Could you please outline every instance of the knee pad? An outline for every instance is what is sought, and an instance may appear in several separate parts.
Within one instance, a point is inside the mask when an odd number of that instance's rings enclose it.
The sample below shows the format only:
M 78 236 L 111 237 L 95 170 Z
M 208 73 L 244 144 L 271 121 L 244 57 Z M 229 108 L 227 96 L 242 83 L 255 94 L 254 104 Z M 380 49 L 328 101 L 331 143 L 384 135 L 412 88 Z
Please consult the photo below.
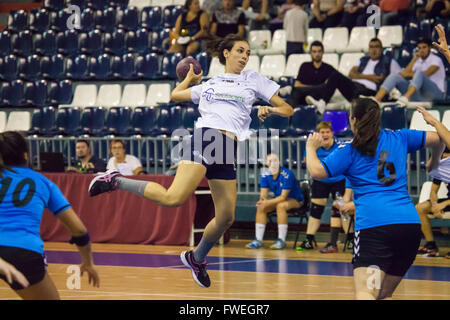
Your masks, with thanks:
M 325 206 L 323 206 L 312 203 L 311 206 L 310 215 L 315 218 L 320 220 L 322 215 L 325 208 Z
M 339 209 L 338 209 L 334 207 L 332 207 L 331 212 L 331 217 L 334 218 L 340 218 L 341 216 Z

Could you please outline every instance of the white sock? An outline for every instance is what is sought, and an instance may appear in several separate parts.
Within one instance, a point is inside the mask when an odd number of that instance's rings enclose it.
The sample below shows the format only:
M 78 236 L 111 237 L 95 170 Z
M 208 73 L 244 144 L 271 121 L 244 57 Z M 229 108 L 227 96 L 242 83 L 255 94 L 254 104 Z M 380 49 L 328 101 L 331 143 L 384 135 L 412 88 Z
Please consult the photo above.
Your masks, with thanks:
M 284 243 L 286 240 L 286 238 L 288 229 L 288 225 L 286 224 L 278 224 L 278 238 L 282 240 Z
M 264 234 L 265 230 L 266 224 L 255 223 L 255 236 L 257 240 L 262 241 L 263 241 Z

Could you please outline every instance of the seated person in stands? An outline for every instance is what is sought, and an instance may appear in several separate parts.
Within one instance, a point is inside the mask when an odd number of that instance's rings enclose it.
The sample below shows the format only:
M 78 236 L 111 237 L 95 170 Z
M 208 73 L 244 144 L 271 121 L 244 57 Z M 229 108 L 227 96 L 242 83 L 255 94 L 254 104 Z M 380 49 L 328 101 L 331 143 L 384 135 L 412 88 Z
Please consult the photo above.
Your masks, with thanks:
M 429 200 L 417 204 L 416 207 L 421 223 L 421 228 L 425 237 L 426 243 L 423 248 L 419 249 L 418 254 L 430 257 L 435 257 L 439 256 L 439 251 L 433 236 L 431 225 L 428 216 L 430 214 L 437 218 L 442 218 L 444 213 L 450 211 L 450 189 L 448 189 L 447 199 L 438 199 L 438 191 L 442 182 L 446 183 L 448 188 L 449 188 L 448 184 L 450 183 L 450 151 L 447 147 L 442 156 L 442 159 L 437 168 L 430 172 L 430 175 L 433 179 Z
M 285 168 L 280 166 L 280 161 L 277 154 L 273 153 L 267 155 L 267 169 L 263 171 L 260 180 L 260 198 L 256 205 L 257 209 L 256 215 L 255 232 L 255 239 L 250 243 L 246 245 L 247 248 L 254 249 L 263 248 L 263 240 L 267 219 L 267 214 L 273 211 L 277 212 L 278 234 L 278 238 L 269 248 L 277 250 L 286 248 L 286 239 L 288 228 L 288 216 L 287 211 L 295 208 L 299 208 L 303 205 L 304 197 L 298 182 L 293 172 Z M 269 192 L 274 192 L 274 198 L 269 199 Z
M 250 30 L 260 30 L 265 29 L 268 23 L 270 17 L 269 12 L 273 6 L 273 0 L 243 0 L 242 5 L 242 9 L 243 9 L 247 19 L 249 19 L 250 23 Z
M 373 38 L 369 43 L 368 55 L 361 58 L 350 71 L 347 77 L 336 71 L 328 78 L 327 82 L 320 87 L 319 94 L 306 97 L 305 99 L 308 104 L 315 105 L 320 110 L 325 109 L 326 105 L 330 100 L 337 88 L 347 100 L 347 107 L 349 107 L 349 102 L 361 95 L 366 96 L 374 96 L 377 92 L 377 90 L 385 78 L 390 74 L 399 72 L 401 69 L 397 62 L 389 55 L 383 53 L 383 47 L 381 41 L 377 38 Z
M 407 106 L 409 101 L 425 101 L 437 99 L 442 99 L 444 96 L 445 77 L 446 79 L 445 68 L 442 59 L 431 51 L 431 39 L 420 38 L 417 44 L 417 49 L 408 65 L 399 73 L 391 74 L 385 79 L 375 97 L 379 101 L 395 87 L 403 94 L 397 101 L 397 103 Z
M 76 162 L 75 166 L 69 166 L 66 170 L 67 172 L 86 173 L 93 173 L 102 172 L 106 171 L 106 165 L 104 161 L 91 154 L 90 147 L 88 141 L 84 140 L 78 140 L 76 143 L 76 156 L 78 159 Z
M 235 34 L 240 37 L 245 37 L 245 29 L 246 23 L 245 14 L 240 10 L 235 7 L 235 0 L 222 0 L 222 8 L 215 11 L 212 17 L 211 27 L 210 34 L 215 38 L 223 38 L 229 34 Z
M 324 29 L 328 28 L 337 27 L 342 19 L 344 8 L 345 0 L 313 0 L 313 10 L 312 10 L 314 17 L 310 23 L 310 28 L 320 28 Z
M 171 46 L 168 52 L 171 53 L 179 52 L 188 55 L 198 52 L 201 48 L 200 41 L 201 39 L 209 37 L 209 18 L 206 12 L 201 10 L 199 0 L 186 0 L 185 7 L 186 11 L 180 14 L 176 20 L 175 29 L 173 34 L 174 38 L 172 41 Z
M 124 141 L 120 140 L 112 140 L 110 144 L 110 149 L 113 156 L 109 160 L 107 166 L 107 170 L 116 169 L 123 175 L 137 175 L 144 174 L 142 165 L 139 159 L 135 156 L 126 154 L 126 149 Z

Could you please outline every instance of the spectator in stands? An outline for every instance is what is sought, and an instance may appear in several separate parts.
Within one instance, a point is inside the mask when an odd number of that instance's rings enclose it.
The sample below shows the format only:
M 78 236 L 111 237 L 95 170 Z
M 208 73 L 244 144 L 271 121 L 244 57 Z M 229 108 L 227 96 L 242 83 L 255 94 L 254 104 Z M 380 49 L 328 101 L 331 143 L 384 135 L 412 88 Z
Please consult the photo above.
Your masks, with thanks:
M 383 81 L 389 74 L 398 73 L 401 69 L 397 62 L 389 55 L 384 55 L 381 41 L 377 38 L 373 38 L 369 43 L 368 55 L 361 58 L 350 71 L 348 77 L 344 76 L 340 72 L 336 71 L 332 73 L 326 82 L 317 89 L 318 95 L 315 96 L 307 96 L 305 99 L 308 104 L 315 105 L 320 110 L 324 110 L 337 88 L 347 100 L 351 101 L 361 95 L 368 96 L 374 96 L 377 92 L 377 90 Z M 349 102 L 345 105 L 349 108 Z M 318 101 L 316 96 L 320 97 Z
M 303 46 L 307 43 L 308 29 L 309 20 L 308 15 L 304 10 L 307 0 L 294 0 L 294 8 L 288 11 L 285 16 L 284 20 L 283 27 L 286 31 L 286 58 L 291 54 L 296 53 L 300 54 L 304 52 Z
M 186 0 L 185 7 L 186 11 L 180 14 L 176 20 L 175 29 L 173 34 L 174 38 L 169 49 L 169 53 L 179 52 L 188 55 L 199 51 L 201 47 L 200 40 L 209 37 L 209 18 L 206 12 L 202 11 L 200 7 L 199 0 Z
M 332 27 L 337 27 L 341 21 L 344 9 L 345 0 L 313 0 L 313 4 L 314 6 L 312 11 L 314 16 L 310 23 L 310 28 L 320 28 L 324 29 Z
M 272 8 L 272 0 L 243 0 L 242 4 L 242 8 L 244 11 L 246 16 L 250 21 L 250 30 L 261 30 L 266 28 L 270 17 L 269 12 L 270 8 Z
M 279 29 L 283 29 L 283 22 L 285 15 L 290 9 L 294 8 L 294 0 L 286 0 L 286 1 L 279 9 L 277 13 L 277 16 L 269 21 L 269 30 L 273 33 L 275 30 Z
M 234 34 L 240 37 L 245 37 L 245 29 L 246 23 L 245 14 L 240 10 L 235 7 L 235 0 L 222 0 L 222 8 L 214 12 L 212 19 L 211 28 L 210 32 L 213 37 L 218 38 L 223 38 L 229 34 Z
M 288 228 L 288 218 L 287 211 L 291 209 L 300 208 L 304 202 L 304 197 L 294 173 L 288 169 L 280 166 L 280 161 L 277 154 L 273 153 L 267 155 L 267 164 L 268 169 L 263 171 L 260 180 L 261 191 L 259 200 L 256 205 L 257 209 L 256 215 L 255 232 L 255 239 L 250 243 L 246 245 L 247 248 L 254 249 L 263 248 L 263 240 L 267 219 L 267 214 L 274 211 L 277 211 L 278 233 L 278 238 L 269 248 L 278 250 L 286 248 L 286 239 Z M 269 192 L 274 192 L 274 198 L 269 199 Z
M 425 237 L 426 243 L 423 248 L 419 249 L 418 254 L 425 255 L 429 257 L 435 257 L 439 256 L 439 251 L 433 236 L 431 225 L 427 214 L 431 214 L 436 218 L 442 218 L 444 213 L 450 211 L 450 188 L 447 195 L 447 199 L 438 199 L 438 191 L 442 182 L 447 183 L 447 190 L 450 181 L 448 175 L 439 175 L 438 179 L 436 177 L 439 171 L 445 171 L 448 173 L 450 170 L 450 151 L 447 147 L 442 156 L 442 159 L 437 168 L 430 172 L 430 175 L 433 179 L 429 200 L 417 204 L 416 207 L 421 223 L 421 230 Z
M 142 165 L 139 159 L 132 155 L 126 154 L 126 147 L 124 141 L 120 140 L 112 140 L 110 144 L 110 149 L 113 156 L 109 160 L 107 166 L 107 170 L 116 169 L 123 175 L 137 175 L 144 174 Z
M 207 13 L 209 17 L 212 17 L 214 15 L 215 11 L 220 9 L 222 5 L 222 0 L 204 0 L 202 6 L 202 10 L 203 10 Z
M 85 173 L 93 173 L 102 172 L 106 171 L 106 166 L 105 162 L 94 155 L 91 154 L 89 143 L 87 140 L 78 140 L 76 143 L 76 155 L 78 160 L 73 168 L 73 166 L 69 166 L 66 171 L 68 172 Z
M 310 47 L 311 62 L 305 62 L 300 66 L 297 77 L 295 81 L 290 100 L 290 104 L 294 106 L 306 104 L 305 97 L 307 96 L 311 96 L 315 98 L 320 98 L 322 89 L 321 85 L 325 84 L 327 80 L 333 72 L 337 72 L 332 66 L 322 61 L 324 50 L 323 44 L 319 41 L 314 41 Z M 322 114 L 324 110 L 319 110 Z
M 445 82 L 445 70 L 442 59 L 431 51 L 431 40 L 422 38 L 417 43 L 417 50 L 414 54 L 409 64 L 400 73 L 394 74 L 390 74 L 384 81 L 375 97 L 379 101 L 395 87 L 403 94 L 397 101 L 398 104 L 407 105 L 409 101 L 424 101 L 443 98 Z
M 429 19 L 433 19 L 438 17 L 441 18 L 445 18 L 449 16 L 450 12 L 450 1 L 448 0 L 428 0 L 425 7 L 424 8 L 426 15 L 425 17 Z
M 340 24 L 343 28 L 344 27 L 348 28 L 349 32 L 350 32 L 353 27 L 356 26 L 358 16 L 359 16 L 365 13 L 365 6 L 364 1 L 360 0 L 347 0 L 345 5 L 344 8 L 342 19 Z
M 306 232 L 306 238 L 296 250 L 308 250 L 313 249 L 316 244 L 315 239 L 315 235 L 319 228 L 321 223 L 321 218 L 326 206 L 330 193 L 334 200 L 337 194 L 344 195 L 346 184 L 344 176 L 338 176 L 322 180 L 313 180 L 311 188 L 312 189 L 311 200 L 311 209 Z M 335 139 L 332 126 L 330 122 L 322 121 L 317 126 L 316 130 L 322 138 L 322 145 L 317 151 L 317 156 L 321 159 L 325 158 L 335 150 L 343 143 Z M 331 240 L 319 252 L 326 253 L 334 253 L 338 251 L 337 246 L 337 240 L 341 226 L 341 217 L 339 209 L 333 204 L 331 211 L 330 225 L 331 227 Z
M 398 19 L 408 15 L 408 9 L 411 4 L 411 0 L 380 0 L 381 18 L 381 23 L 383 26 L 388 25 L 394 25 L 399 24 Z

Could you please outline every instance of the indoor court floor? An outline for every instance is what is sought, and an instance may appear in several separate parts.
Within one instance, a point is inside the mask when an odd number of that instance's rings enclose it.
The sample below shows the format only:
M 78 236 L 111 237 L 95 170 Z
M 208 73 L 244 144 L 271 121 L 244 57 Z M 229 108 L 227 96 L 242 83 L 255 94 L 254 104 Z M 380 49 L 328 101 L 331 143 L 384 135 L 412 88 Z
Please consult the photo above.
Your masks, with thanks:
M 214 247 L 207 258 L 209 275 L 212 283 L 210 288 L 201 288 L 192 279 L 191 272 L 180 261 L 179 254 L 190 247 L 146 245 L 101 244 L 92 244 L 94 259 L 100 278 L 100 288 L 94 288 L 88 284 L 87 275 L 82 276 L 80 287 L 75 289 L 70 266 L 79 264 L 81 260 L 75 247 L 67 243 L 47 242 L 45 246 L 49 272 L 63 300 L 235 300 L 353 300 L 354 296 L 351 259 L 351 251 L 342 252 L 343 244 L 339 246 L 340 253 L 322 254 L 317 251 L 300 252 L 292 249 L 293 242 L 288 242 L 288 249 L 277 251 L 266 249 L 253 250 L 243 248 L 248 241 L 232 239 L 228 244 Z M 418 257 L 392 297 L 399 300 L 450 300 L 450 260 L 442 257 L 434 258 Z M 0 280 L 0 300 L 15 300 L 19 298 L 4 282 Z M 441 255 L 445 255 L 449 248 L 440 248 Z M 272 241 L 266 240 L 264 246 L 269 247 Z M 323 247 L 324 243 L 319 243 L 319 248 Z

